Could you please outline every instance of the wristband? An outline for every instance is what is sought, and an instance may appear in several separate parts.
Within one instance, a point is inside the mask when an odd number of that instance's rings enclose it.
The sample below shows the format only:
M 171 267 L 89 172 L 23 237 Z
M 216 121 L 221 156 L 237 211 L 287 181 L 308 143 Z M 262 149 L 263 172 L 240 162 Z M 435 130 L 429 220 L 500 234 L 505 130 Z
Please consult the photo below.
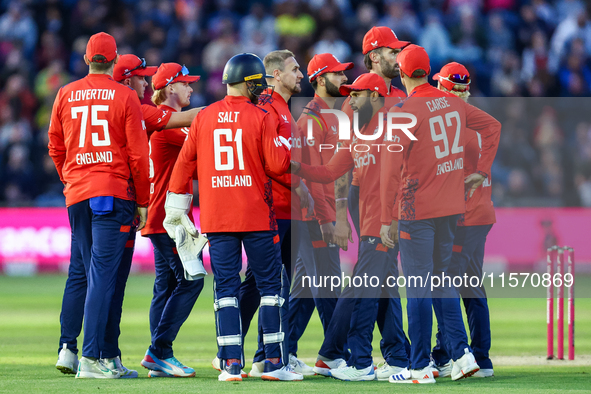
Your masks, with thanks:
M 338 198 L 334 201 L 338 202 L 341 201 L 346 201 L 349 199 L 347 198 Z

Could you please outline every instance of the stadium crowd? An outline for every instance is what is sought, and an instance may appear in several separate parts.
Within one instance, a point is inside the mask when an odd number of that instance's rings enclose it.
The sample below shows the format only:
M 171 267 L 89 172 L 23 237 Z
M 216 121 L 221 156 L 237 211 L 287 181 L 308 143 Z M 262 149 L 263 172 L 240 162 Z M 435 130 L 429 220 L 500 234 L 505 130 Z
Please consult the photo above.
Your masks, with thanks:
M 120 54 L 133 53 L 146 58 L 147 64 L 156 66 L 164 62 L 184 63 L 193 74 L 202 76 L 200 82 L 193 85 L 192 107 L 205 105 L 223 98 L 226 88 L 219 83 L 224 65 L 230 57 L 239 52 L 252 52 L 260 56 L 279 48 L 290 48 L 304 68 L 315 53 L 331 52 L 342 61 L 353 61 L 356 67 L 347 74 L 350 81 L 364 71 L 361 43 L 365 33 L 374 25 L 390 26 L 401 39 L 422 45 L 430 55 L 432 69 L 437 70 L 451 58 L 466 65 L 472 74 L 472 97 L 587 97 L 591 95 L 591 11 L 582 0 L 291 0 L 287 1 L 185 0 L 63 0 L 5 0 L 0 2 L 0 200 L 1 206 L 64 206 L 62 185 L 47 151 L 47 132 L 52 103 L 59 88 L 70 81 L 84 77 L 87 71 L 83 56 L 88 38 L 97 31 L 107 31 L 116 38 Z M 532 99 L 503 100 L 503 135 L 493 170 L 493 200 L 496 206 L 591 206 L 591 119 L 574 122 L 556 99 L 530 112 Z M 314 92 L 308 83 L 303 83 L 301 96 L 310 97 Z M 585 101 L 577 101 L 583 109 Z M 149 91 L 144 102 L 149 103 Z

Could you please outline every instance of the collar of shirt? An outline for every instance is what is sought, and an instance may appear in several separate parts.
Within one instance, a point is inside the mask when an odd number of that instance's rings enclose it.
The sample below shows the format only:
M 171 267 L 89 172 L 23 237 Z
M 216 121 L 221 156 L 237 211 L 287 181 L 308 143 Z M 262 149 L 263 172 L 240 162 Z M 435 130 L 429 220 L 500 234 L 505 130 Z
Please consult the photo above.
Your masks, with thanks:
M 248 97 L 242 96 L 233 96 L 227 95 L 223 100 L 229 103 L 234 103 L 247 102 L 251 103 L 251 101 Z
M 107 74 L 97 74 L 91 73 L 93 74 L 88 74 L 86 78 L 95 79 L 108 79 L 113 80 L 112 76 Z
M 439 97 L 446 95 L 441 91 L 434 87 L 428 83 L 424 83 L 424 84 L 418 86 L 413 89 L 408 96 L 409 97 L 416 95 L 419 97 Z M 434 96 L 431 94 L 432 95 L 427 94 L 434 91 L 435 90 L 437 94 Z M 425 96 L 423 95 L 426 94 L 428 95 Z
M 173 112 L 177 112 L 177 110 L 169 106 L 164 104 L 161 104 L 157 106 L 158 109 L 165 110 L 169 110 Z

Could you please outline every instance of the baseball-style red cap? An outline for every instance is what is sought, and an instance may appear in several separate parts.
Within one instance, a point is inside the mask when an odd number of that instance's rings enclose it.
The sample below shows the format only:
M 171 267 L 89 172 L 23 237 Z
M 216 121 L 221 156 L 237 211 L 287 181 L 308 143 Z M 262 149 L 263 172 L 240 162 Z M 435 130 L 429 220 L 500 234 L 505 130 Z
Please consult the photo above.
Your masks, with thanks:
M 385 26 L 374 27 L 374 26 L 366 33 L 363 40 L 362 51 L 364 55 L 377 48 L 384 47 L 392 49 L 401 49 L 409 44 L 409 42 L 399 40 L 393 30 Z
M 159 67 L 153 66 L 146 66 L 146 62 L 144 58 L 140 58 L 132 54 L 120 55 L 118 62 L 114 68 L 113 77 L 116 81 L 120 82 L 132 76 L 153 76 Z
M 324 74 L 324 73 L 337 72 L 348 70 L 354 67 L 354 64 L 350 62 L 348 63 L 340 63 L 338 59 L 333 55 L 329 53 L 324 53 L 322 54 L 318 54 L 313 57 L 309 63 L 307 68 L 307 72 L 310 82 L 314 81 L 317 77 Z
M 434 80 L 438 80 L 442 86 L 451 91 L 455 85 L 465 85 L 466 89 L 464 90 L 469 90 L 470 79 L 470 75 L 466 67 L 459 63 L 455 62 L 451 62 L 443 66 L 440 72 L 434 75 L 433 78 Z
M 401 71 L 408 76 L 412 76 L 413 72 L 420 69 L 424 70 L 426 72 L 425 76 L 430 73 L 430 61 L 427 53 L 424 48 L 417 45 L 412 44 L 405 47 L 397 56 L 397 62 Z
M 189 71 L 186 66 L 175 63 L 162 63 L 152 78 L 152 84 L 155 90 L 161 89 L 172 83 L 181 82 L 193 83 L 199 80 L 201 76 L 190 76 Z
M 106 63 L 112 61 L 117 55 L 117 48 L 115 39 L 110 35 L 106 33 L 102 32 L 91 36 L 87 44 L 86 51 L 86 56 L 91 63 L 92 59 L 95 55 L 102 55 L 107 59 L 101 63 Z
M 349 95 L 351 91 L 360 91 L 367 90 L 374 91 L 378 92 L 381 96 L 386 96 L 387 92 L 387 88 L 384 79 L 375 73 L 366 73 L 361 75 L 351 84 L 346 85 L 342 85 L 339 90 L 342 95 L 347 96 Z

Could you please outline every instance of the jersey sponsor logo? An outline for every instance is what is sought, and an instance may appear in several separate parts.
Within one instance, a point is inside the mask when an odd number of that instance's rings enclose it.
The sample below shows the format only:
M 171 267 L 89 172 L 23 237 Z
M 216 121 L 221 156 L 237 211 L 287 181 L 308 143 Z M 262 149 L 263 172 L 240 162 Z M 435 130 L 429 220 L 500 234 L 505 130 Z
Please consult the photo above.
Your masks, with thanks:
M 76 162 L 78 165 L 82 165 L 100 163 L 109 163 L 113 161 L 112 152 L 110 151 L 105 151 L 101 152 L 96 152 L 78 153 L 76 156 Z
M 80 90 L 72 91 L 68 102 L 82 101 L 89 100 L 114 100 L 115 90 L 113 89 L 87 89 L 85 90 Z
M 457 170 L 463 169 L 463 158 L 459 158 L 454 161 L 450 160 L 449 160 L 441 164 L 438 164 L 437 170 L 437 174 L 435 175 L 438 175 L 446 173 Z
M 248 187 L 252 186 L 252 179 L 250 175 L 238 175 L 232 176 L 229 175 L 225 176 L 212 176 L 212 188 L 238 187 Z
M 290 150 L 291 150 L 291 145 L 289 141 L 284 137 L 283 136 L 279 136 L 273 139 L 276 146 L 277 147 L 281 147 L 282 145 L 286 147 Z
M 376 159 L 374 155 L 370 153 L 365 153 L 367 154 L 364 154 L 354 158 L 355 168 L 360 168 L 364 166 L 375 165 L 376 163 Z
M 218 123 L 236 123 L 238 118 L 239 112 L 219 112 L 218 115 Z

